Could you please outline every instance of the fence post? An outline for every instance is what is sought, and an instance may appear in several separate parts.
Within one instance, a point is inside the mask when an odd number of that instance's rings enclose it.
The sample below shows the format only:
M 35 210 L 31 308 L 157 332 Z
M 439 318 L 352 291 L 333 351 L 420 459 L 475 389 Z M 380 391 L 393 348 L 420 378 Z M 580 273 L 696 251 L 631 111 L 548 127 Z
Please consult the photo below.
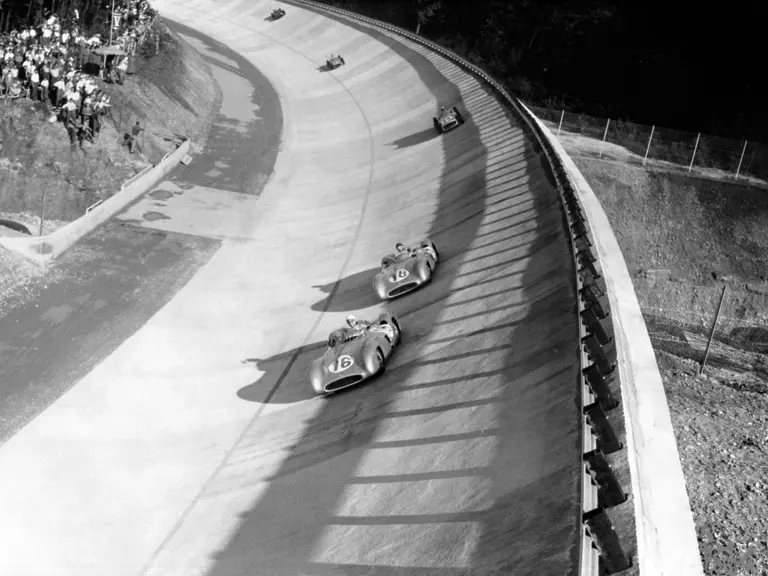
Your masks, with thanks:
M 42 237 L 43 233 L 44 218 L 44 214 L 46 195 L 46 187 L 43 185 L 42 194 L 41 210 L 40 217 L 39 236 Z
M 602 141 L 603 143 L 600 150 L 599 156 L 601 159 L 604 148 L 604 144 L 607 136 L 608 127 L 609 129 L 610 118 L 609 118 L 606 123 L 604 134 Z
M 646 151 L 643 162 L 643 166 L 645 166 L 646 162 L 649 152 L 651 143 L 655 128 L 655 124 L 654 126 L 653 124 L 651 133 L 648 142 Z
M 742 164 L 746 149 L 748 141 L 746 139 L 744 145 L 742 152 L 738 165 L 735 178 L 738 179 L 740 171 L 740 168 Z
M 700 137 L 701 133 L 697 134 L 697 138 L 694 149 L 688 172 L 690 173 L 691 170 L 694 162 L 695 156 L 697 150 Z
M 561 117 L 559 123 L 557 134 L 558 138 L 559 137 L 564 116 L 564 108 L 561 112 Z
M 705 368 L 714 334 L 718 323 L 721 310 L 727 288 L 727 285 L 723 285 L 723 290 L 719 304 L 717 309 L 716 314 L 712 327 L 702 363 L 699 373 L 699 377 L 702 375 Z

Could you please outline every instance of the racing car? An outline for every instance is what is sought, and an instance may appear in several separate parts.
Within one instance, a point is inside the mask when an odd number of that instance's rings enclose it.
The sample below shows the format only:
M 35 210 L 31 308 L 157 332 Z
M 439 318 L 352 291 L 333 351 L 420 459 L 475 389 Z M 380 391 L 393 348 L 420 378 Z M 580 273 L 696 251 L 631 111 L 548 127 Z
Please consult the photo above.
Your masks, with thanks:
M 273 20 L 277 20 L 283 17 L 286 13 L 284 9 L 280 8 L 277 8 L 272 11 L 271 15 L 271 19 Z
M 439 261 L 439 253 L 434 243 L 426 239 L 417 249 L 406 248 L 400 243 L 396 246 L 397 252 L 383 257 L 381 263 L 381 271 L 374 277 L 373 284 L 374 290 L 381 300 L 386 300 L 394 298 L 415 290 L 430 281 Z
M 330 55 L 326 61 L 326 66 L 328 70 L 332 70 L 337 68 L 346 64 L 344 58 L 339 55 Z
M 308 370 L 308 380 L 316 395 L 326 395 L 360 383 L 384 372 L 386 364 L 401 340 L 401 330 L 399 322 L 391 313 L 383 312 L 374 323 L 358 320 L 350 315 L 347 319 L 347 325 L 330 333 L 324 354 L 311 363 Z
M 463 116 L 456 106 L 450 109 L 442 107 L 439 116 L 433 117 L 433 124 L 436 131 L 439 134 L 445 133 L 457 127 L 465 122 Z

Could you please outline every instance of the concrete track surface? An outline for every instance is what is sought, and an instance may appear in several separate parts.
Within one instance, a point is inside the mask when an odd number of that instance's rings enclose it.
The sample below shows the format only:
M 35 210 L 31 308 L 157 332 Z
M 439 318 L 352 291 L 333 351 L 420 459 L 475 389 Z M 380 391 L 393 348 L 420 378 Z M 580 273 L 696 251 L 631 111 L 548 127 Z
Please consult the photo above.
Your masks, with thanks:
M 258 200 L 219 205 L 213 222 L 203 197 L 169 207 L 169 218 L 145 225 L 223 239 L 222 247 L 176 296 L 102 363 L 0 449 L 0 573 L 11 575 L 354 575 L 469 574 L 576 575 L 580 529 L 580 428 L 577 320 L 572 268 L 558 198 L 546 167 L 517 122 L 475 80 L 423 48 L 288 5 L 283 20 L 269 22 L 272 2 L 167 0 L 156 4 L 161 14 L 226 43 L 261 69 L 280 93 L 285 129 L 274 173 Z M 375 301 L 370 282 L 382 255 L 398 241 L 415 242 L 425 237 L 435 240 L 443 259 L 431 286 L 386 306 L 401 316 L 405 339 L 383 378 L 325 399 L 313 398 L 304 379 L 306 367 L 348 312 L 371 318 L 385 307 Z M 468 123 L 443 136 L 435 136 L 430 121 L 441 103 L 467 110 Z M 348 65 L 330 73 L 321 67 L 330 51 L 342 53 Z

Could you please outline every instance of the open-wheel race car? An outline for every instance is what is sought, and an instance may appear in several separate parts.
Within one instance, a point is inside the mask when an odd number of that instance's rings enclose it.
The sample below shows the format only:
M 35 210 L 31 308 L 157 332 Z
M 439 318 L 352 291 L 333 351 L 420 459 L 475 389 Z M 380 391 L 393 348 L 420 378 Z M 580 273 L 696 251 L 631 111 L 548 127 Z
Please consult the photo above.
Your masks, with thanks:
M 381 300 L 387 300 L 403 295 L 416 289 L 431 281 L 434 271 L 439 263 L 439 253 L 434 243 L 429 240 L 424 240 L 418 248 L 407 248 L 399 242 L 396 246 L 396 253 L 383 256 L 381 263 L 381 271 L 374 277 L 373 284 L 374 290 Z
M 284 9 L 280 8 L 275 8 L 271 13 L 271 19 L 273 20 L 277 20 L 283 17 L 286 13 Z
M 447 132 L 457 127 L 465 122 L 464 117 L 455 105 L 453 108 L 449 109 L 442 107 L 439 115 L 433 118 L 433 124 L 436 131 L 439 134 Z
M 386 364 L 401 340 L 401 330 L 399 322 L 392 314 L 383 312 L 375 322 L 361 321 L 350 315 L 347 319 L 347 326 L 333 331 L 329 336 L 326 349 L 323 355 L 312 362 L 308 370 L 308 380 L 315 393 L 319 395 L 325 395 L 360 383 L 384 372 Z
M 340 67 L 346 65 L 345 61 L 343 57 L 339 55 L 330 55 L 326 61 L 326 66 L 328 70 L 332 70 Z

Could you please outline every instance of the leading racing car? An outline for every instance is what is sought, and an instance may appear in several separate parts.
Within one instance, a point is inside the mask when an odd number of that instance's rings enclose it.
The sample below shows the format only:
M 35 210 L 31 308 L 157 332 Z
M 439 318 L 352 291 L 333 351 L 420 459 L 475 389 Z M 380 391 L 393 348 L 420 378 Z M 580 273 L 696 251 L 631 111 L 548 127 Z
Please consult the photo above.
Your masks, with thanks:
M 337 68 L 346 64 L 344 58 L 339 55 L 330 55 L 326 61 L 326 66 L 328 70 L 332 70 Z
M 286 13 L 284 9 L 281 8 L 277 8 L 273 10 L 271 14 L 271 18 L 273 21 L 282 18 Z
M 465 122 L 463 115 L 461 113 L 455 105 L 451 110 L 441 106 L 441 108 L 439 116 L 433 118 L 433 124 L 436 131 L 439 134 L 447 132 L 457 127 Z
M 347 319 L 347 326 L 333 331 L 329 336 L 326 350 L 323 355 L 312 362 L 308 370 L 308 380 L 314 392 L 318 395 L 325 395 L 360 383 L 384 372 L 386 364 L 401 340 L 401 330 L 399 322 L 391 313 L 383 312 L 374 323 L 359 320 L 350 314 Z
M 417 249 L 407 248 L 401 243 L 396 244 L 396 253 L 383 256 L 381 263 L 381 271 L 374 277 L 373 284 L 374 290 L 381 300 L 388 300 L 400 296 L 417 289 L 430 281 L 439 261 L 439 253 L 434 243 L 429 240 L 424 240 Z

